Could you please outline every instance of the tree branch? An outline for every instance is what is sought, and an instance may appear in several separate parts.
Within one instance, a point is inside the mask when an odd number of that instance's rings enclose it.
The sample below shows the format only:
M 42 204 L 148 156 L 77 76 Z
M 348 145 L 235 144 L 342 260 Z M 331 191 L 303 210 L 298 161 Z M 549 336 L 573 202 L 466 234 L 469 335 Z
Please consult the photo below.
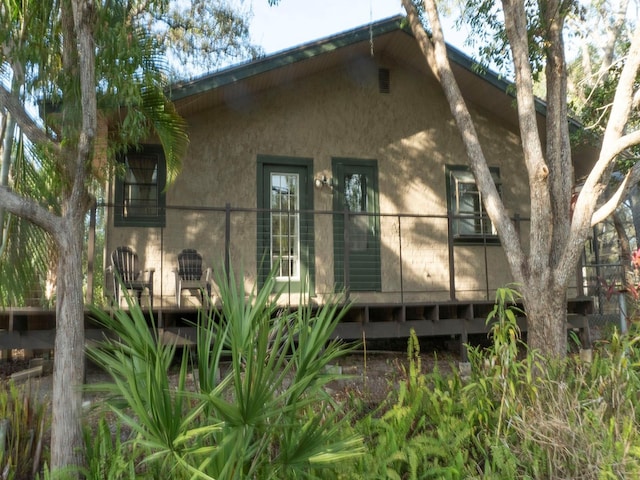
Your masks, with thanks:
M 610 150 L 610 155 L 612 155 L 612 159 L 626 150 L 631 147 L 640 144 L 640 130 L 635 130 L 625 135 L 618 139 L 618 141 L 613 144 Z
M 563 32 L 564 28 L 564 15 L 560 14 L 565 7 L 560 0 L 546 0 L 540 3 L 544 29 L 547 40 L 545 69 L 547 89 L 546 138 L 546 162 L 549 168 L 549 182 L 550 204 L 553 221 L 551 259 L 553 266 L 559 261 L 569 237 L 570 223 L 561 219 L 570 219 L 571 195 L 574 179 L 565 173 L 572 171 L 571 150 L 569 139 L 567 99 L 567 74 L 564 50 Z
M 97 101 L 95 91 L 96 80 L 95 75 L 95 61 L 93 31 L 95 20 L 95 5 L 91 2 L 72 1 L 72 5 L 74 22 L 77 36 L 78 47 L 78 63 L 80 74 L 80 81 L 82 124 L 78 141 L 75 168 L 73 179 L 73 187 L 70 202 L 78 204 L 80 208 L 75 211 L 84 215 L 91 201 L 86 189 L 87 167 L 92 159 L 97 128 Z
M 61 218 L 50 212 L 44 207 L 32 200 L 17 194 L 8 187 L 4 186 L 0 186 L 0 203 L 6 211 L 23 218 L 37 225 L 47 232 L 51 233 L 54 238 L 58 239 L 62 226 Z
M 407 18 L 411 27 L 412 32 L 417 41 L 420 48 L 427 61 L 427 65 L 435 77 L 440 82 L 441 80 L 435 57 L 434 47 L 426 32 L 422 26 L 417 12 L 413 4 L 410 0 L 401 0 L 407 14 Z
M 620 184 L 612 196 L 601 206 L 594 212 L 591 221 L 591 227 L 603 221 L 613 214 L 618 206 L 624 198 L 626 198 L 630 191 L 640 180 L 640 162 L 636 162 L 633 167 L 629 170 Z
M 594 223 L 591 217 L 595 209 L 595 202 L 603 192 L 609 179 L 603 177 L 608 170 L 610 170 L 615 157 L 626 148 L 640 142 L 640 133 L 636 131 L 623 136 L 625 128 L 629 118 L 634 90 L 635 79 L 640 65 L 640 25 L 634 32 L 632 43 L 616 89 L 609 119 L 605 131 L 599 158 L 587 178 L 578 197 L 575 208 L 574 221 L 578 215 L 583 222 Z
M 32 142 L 46 147 L 53 150 L 57 153 L 61 153 L 61 148 L 59 143 L 53 139 L 31 119 L 24 109 L 22 104 L 0 83 L 0 104 L 7 109 L 16 121 L 24 135 Z
M 550 170 L 546 163 L 537 123 L 537 114 L 533 89 L 533 77 L 529 57 L 527 18 L 524 2 L 520 0 L 502 0 L 505 23 L 505 28 L 512 54 L 515 73 L 517 108 L 523 154 L 527 171 L 530 191 L 531 219 L 530 252 L 529 256 L 530 268 L 534 275 L 544 271 L 548 267 L 547 263 L 552 251 L 554 222 L 549 181 Z

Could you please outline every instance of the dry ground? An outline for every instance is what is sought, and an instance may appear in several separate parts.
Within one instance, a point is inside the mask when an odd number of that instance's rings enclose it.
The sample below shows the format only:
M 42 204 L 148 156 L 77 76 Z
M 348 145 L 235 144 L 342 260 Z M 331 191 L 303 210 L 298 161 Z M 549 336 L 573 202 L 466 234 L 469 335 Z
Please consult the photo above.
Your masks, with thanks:
M 345 377 L 328 385 L 329 393 L 340 403 L 349 405 L 351 399 L 363 402 L 366 411 L 375 411 L 387 397 L 391 390 L 396 390 L 399 383 L 405 381 L 408 368 L 407 353 L 398 349 L 353 352 L 340 359 L 335 366 L 337 371 L 341 371 Z M 422 370 L 426 373 L 432 371 L 437 362 L 439 369 L 444 370 L 457 367 L 459 356 L 444 348 L 421 355 Z M 32 389 L 50 408 L 52 388 L 52 376 L 49 368 L 45 369 L 45 373 L 41 376 L 19 382 L 22 387 Z M 0 362 L 0 382 L 4 382 L 13 373 L 29 367 L 28 360 L 15 360 L 10 362 Z M 94 365 L 87 365 L 86 383 L 109 382 L 111 376 Z M 99 410 L 87 409 L 87 421 L 94 426 L 102 416 Z M 88 407 L 100 405 L 101 397 L 85 395 L 85 405 Z M 121 442 L 127 440 L 131 432 L 128 427 L 123 427 L 120 431 Z M 177 384 L 177 368 L 169 373 L 173 384 Z M 48 435 L 45 436 L 45 443 L 49 442 Z M 114 422 L 112 432 L 116 432 Z M 112 414 L 106 414 L 109 419 Z
M 345 378 L 332 382 L 329 386 L 332 394 L 342 399 L 348 396 L 357 396 L 373 406 L 378 404 L 387 397 L 388 393 L 406 378 L 405 373 L 408 369 L 407 354 L 396 345 L 392 345 L 393 349 L 360 351 L 354 352 L 338 360 L 336 364 L 336 371 L 341 371 Z M 437 363 L 440 369 L 448 369 L 458 364 L 459 356 L 441 345 L 436 345 L 421 354 L 422 372 L 431 372 Z M 45 367 L 45 373 L 41 376 L 21 382 L 25 387 L 29 387 L 38 393 L 40 397 L 46 401 L 50 400 L 52 385 L 52 377 Z M 23 370 L 29 367 L 29 360 L 17 359 L 16 360 L 0 362 L 0 380 L 5 380 L 14 372 Z M 109 375 L 95 366 L 90 364 L 87 368 L 86 383 L 97 383 L 111 380 Z M 86 398 L 90 403 L 95 403 L 99 398 Z M 177 373 L 169 373 L 177 379 Z

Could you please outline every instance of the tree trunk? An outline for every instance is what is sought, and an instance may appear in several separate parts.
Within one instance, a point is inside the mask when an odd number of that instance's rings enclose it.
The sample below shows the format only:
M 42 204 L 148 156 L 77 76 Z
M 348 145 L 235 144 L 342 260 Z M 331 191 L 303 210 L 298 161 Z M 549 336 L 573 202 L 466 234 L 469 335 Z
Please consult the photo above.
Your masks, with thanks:
M 567 289 L 550 283 L 538 285 L 526 285 L 522 287 L 524 299 L 524 305 L 527 318 L 527 343 L 530 348 L 540 351 L 548 358 L 563 358 L 567 352 Z
M 616 232 L 619 243 L 620 253 L 620 257 L 622 265 L 622 271 L 621 273 L 623 282 L 627 282 L 629 279 L 627 278 L 629 266 L 631 268 L 632 255 L 629 237 L 625 228 L 625 222 L 618 210 L 616 210 L 612 216 L 614 228 Z
M 636 184 L 631 190 L 629 195 L 630 199 L 630 205 L 633 223 L 634 227 L 633 234 L 636 239 L 640 239 L 640 188 Z M 640 247 L 640 242 L 636 241 L 636 245 Z
M 70 216 L 65 219 L 66 226 L 57 237 L 59 252 L 57 287 L 57 301 L 54 369 L 53 376 L 53 388 L 51 456 L 52 468 L 64 466 L 83 466 L 83 439 L 81 423 L 82 393 L 81 388 L 83 384 L 85 368 L 84 343 L 84 319 L 82 251 L 83 239 L 83 224 L 80 212 L 74 216 Z

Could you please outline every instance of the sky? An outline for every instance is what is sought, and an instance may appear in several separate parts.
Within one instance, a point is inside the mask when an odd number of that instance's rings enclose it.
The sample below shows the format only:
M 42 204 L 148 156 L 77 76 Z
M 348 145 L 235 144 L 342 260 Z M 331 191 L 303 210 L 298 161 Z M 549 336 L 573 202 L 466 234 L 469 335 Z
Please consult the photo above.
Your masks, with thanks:
M 403 13 L 400 0 L 280 0 L 276 6 L 269 6 L 268 0 L 244 0 L 253 10 L 250 31 L 253 42 L 261 46 L 268 54 L 325 37 L 384 18 Z
M 280 0 L 277 6 L 269 6 L 268 0 L 244 0 L 244 8 L 252 8 L 253 17 L 250 23 L 250 32 L 252 41 L 263 48 L 266 54 L 272 53 L 368 24 L 368 23 L 400 14 L 405 15 L 400 0 Z M 454 29 L 448 29 L 446 24 L 443 20 L 446 42 L 462 49 L 463 38 L 458 35 L 453 35 Z

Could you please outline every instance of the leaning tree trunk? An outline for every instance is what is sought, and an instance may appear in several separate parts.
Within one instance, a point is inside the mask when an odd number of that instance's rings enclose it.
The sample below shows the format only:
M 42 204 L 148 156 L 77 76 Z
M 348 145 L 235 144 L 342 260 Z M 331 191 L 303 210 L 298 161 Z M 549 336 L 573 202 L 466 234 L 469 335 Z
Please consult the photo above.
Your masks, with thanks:
M 55 339 L 55 356 L 53 378 L 53 390 L 51 456 L 51 464 L 54 468 L 58 466 L 82 466 L 84 461 L 81 419 L 82 395 L 81 389 L 84 379 L 84 317 L 82 252 L 83 238 L 83 225 L 82 218 L 66 217 L 63 221 L 64 227 L 56 239 L 58 243 L 59 254 L 57 288 L 56 334 Z

